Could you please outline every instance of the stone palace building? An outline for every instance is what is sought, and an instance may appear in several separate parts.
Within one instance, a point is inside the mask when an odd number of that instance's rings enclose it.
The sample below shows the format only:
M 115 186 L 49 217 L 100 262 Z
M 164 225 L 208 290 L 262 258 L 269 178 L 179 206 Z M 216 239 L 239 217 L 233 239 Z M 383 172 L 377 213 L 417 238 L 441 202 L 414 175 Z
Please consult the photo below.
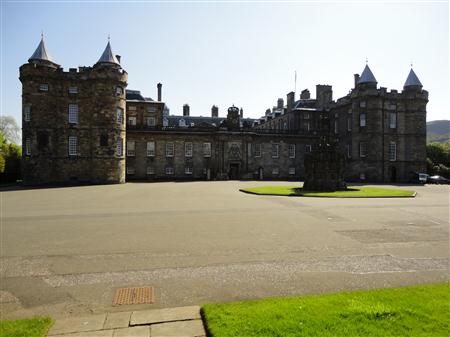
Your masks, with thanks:
M 303 90 L 297 100 L 294 92 L 287 93 L 286 103 L 281 99 L 259 119 L 244 118 L 242 109 L 230 106 L 225 117 L 219 117 L 219 108 L 212 105 L 210 117 L 191 117 L 189 105 L 183 106 L 183 116 L 172 116 L 162 98 L 162 84 L 157 84 L 157 99 L 145 98 L 140 91 L 127 90 L 128 74 L 121 66 L 119 56 L 113 53 L 109 42 L 97 63 L 90 67 L 71 68 L 67 71 L 52 61 L 42 38 L 36 50 L 26 63 L 20 67 L 20 79 L 22 83 L 23 177 L 25 184 L 82 183 L 122 183 L 129 180 L 149 180 L 281 179 L 302 180 L 304 176 L 304 155 L 314 150 L 324 132 L 333 134 L 346 158 L 345 176 L 347 181 L 376 182 L 409 182 L 414 180 L 416 172 L 426 172 L 426 107 L 429 97 L 412 68 L 401 92 L 377 86 L 377 81 L 367 64 L 360 77 L 355 75 L 354 86 L 347 95 L 334 101 L 330 85 L 316 85 L 316 99 L 311 98 L 309 90 Z M 329 127 L 323 128 L 325 118 Z

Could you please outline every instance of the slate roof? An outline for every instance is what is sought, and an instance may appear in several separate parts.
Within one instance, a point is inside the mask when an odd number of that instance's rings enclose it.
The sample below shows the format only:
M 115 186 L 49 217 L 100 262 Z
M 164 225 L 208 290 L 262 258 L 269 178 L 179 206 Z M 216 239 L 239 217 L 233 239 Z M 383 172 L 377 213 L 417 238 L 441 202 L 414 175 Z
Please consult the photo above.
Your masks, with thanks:
M 404 87 L 415 86 L 423 87 L 420 81 L 415 73 L 411 67 L 411 69 L 408 76 L 406 81 L 404 85 Z
M 367 64 L 366 65 L 359 79 L 358 84 L 367 83 L 377 83 L 377 81 L 372 72 Z
M 220 127 L 226 121 L 226 117 L 214 117 L 192 116 L 166 116 L 168 123 L 168 127 L 180 127 L 180 120 L 184 119 L 186 127 Z M 240 119 L 244 125 L 245 122 L 249 126 L 253 125 L 255 119 L 247 118 Z
M 316 106 L 317 100 L 315 99 L 302 99 L 295 102 L 294 105 L 293 109 L 314 109 Z
M 41 40 L 37 48 L 28 61 L 36 60 L 47 61 L 53 63 L 54 63 L 46 48 L 43 36 L 42 35 Z
M 114 53 L 113 52 L 109 40 L 103 53 L 97 63 L 108 63 L 120 65 Z
M 134 90 L 128 90 L 127 88 L 126 93 L 126 98 L 127 102 L 129 100 L 146 101 L 147 101 L 147 99 L 141 95 L 140 91 Z

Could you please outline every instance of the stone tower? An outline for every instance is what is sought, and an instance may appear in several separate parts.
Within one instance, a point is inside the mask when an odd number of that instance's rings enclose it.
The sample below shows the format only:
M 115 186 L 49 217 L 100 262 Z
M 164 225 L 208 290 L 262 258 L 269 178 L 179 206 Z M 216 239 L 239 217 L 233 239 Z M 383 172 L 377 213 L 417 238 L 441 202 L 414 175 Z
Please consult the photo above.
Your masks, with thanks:
M 378 87 L 378 82 L 367 64 L 360 76 L 355 75 L 355 88 L 346 96 L 339 99 L 330 111 L 330 117 L 334 119 L 334 135 L 339 138 L 341 150 L 347 154 L 346 181 L 365 181 L 391 183 L 414 182 L 416 173 L 425 172 L 426 168 L 426 107 L 428 100 L 428 91 L 422 90 L 422 86 L 412 68 L 401 93 L 393 89 L 389 91 L 384 87 Z
M 117 58 L 113 53 L 109 42 L 98 62 L 92 67 L 71 68 L 66 72 L 52 60 L 48 53 L 42 37 L 38 47 L 26 64 L 20 66 L 20 80 L 22 84 L 22 98 L 23 114 L 22 119 L 23 141 L 23 178 L 25 184 L 78 183 L 125 183 L 125 158 L 123 149 L 125 141 L 125 90 L 127 83 L 127 74 L 121 67 Z

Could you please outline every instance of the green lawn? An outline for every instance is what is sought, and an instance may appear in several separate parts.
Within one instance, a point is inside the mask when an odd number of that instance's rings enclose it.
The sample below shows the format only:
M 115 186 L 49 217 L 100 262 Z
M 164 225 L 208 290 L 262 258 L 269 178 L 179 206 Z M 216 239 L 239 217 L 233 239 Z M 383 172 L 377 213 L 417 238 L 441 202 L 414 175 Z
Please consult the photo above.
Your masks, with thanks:
M 207 327 L 213 337 L 243 336 L 274 337 L 312 336 L 331 337 L 385 337 L 392 336 L 399 337 L 404 336 L 412 337 L 449 336 L 449 321 L 450 317 L 449 296 L 449 283 L 444 284 L 419 286 L 411 287 L 363 291 L 345 292 L 334 294 L 288 298 L 279 298 L 223 304 L 208 304 L 203 307 L 203 313 L 206 320 Z
M 262 195 L 292 196 L 317 197 L 328 197 L 351 198 L 386 197 L 414 197 L 416 192 L 402 189 L 382 188 L 375 187 L 353 186 L 349 187 L 347 191 L 325 192 L 313 192 L 304 190 L 300 187 L 296 186 L 262 186 L 264 187 L 259 187 L 240 189 L 240 191 L 253 194 Z
M 37 317 L 32 319 L 12 320 L 4 320 L 0 321 L 0 337 L 45 337 L 52 323 L 51 319 L 47 317 Z

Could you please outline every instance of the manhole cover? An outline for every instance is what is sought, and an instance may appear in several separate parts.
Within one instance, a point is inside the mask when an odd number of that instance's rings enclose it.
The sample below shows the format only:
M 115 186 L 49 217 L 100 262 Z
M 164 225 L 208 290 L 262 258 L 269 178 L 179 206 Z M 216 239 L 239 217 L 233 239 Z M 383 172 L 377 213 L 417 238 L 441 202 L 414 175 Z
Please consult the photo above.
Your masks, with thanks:
M 123 288 L 117 289 L 114 298 L 113 305 L 121 305 L 142 304 L 150 304 L 154 303 L 154 292 L 153 287 L 134 287 L 132 288 Z

